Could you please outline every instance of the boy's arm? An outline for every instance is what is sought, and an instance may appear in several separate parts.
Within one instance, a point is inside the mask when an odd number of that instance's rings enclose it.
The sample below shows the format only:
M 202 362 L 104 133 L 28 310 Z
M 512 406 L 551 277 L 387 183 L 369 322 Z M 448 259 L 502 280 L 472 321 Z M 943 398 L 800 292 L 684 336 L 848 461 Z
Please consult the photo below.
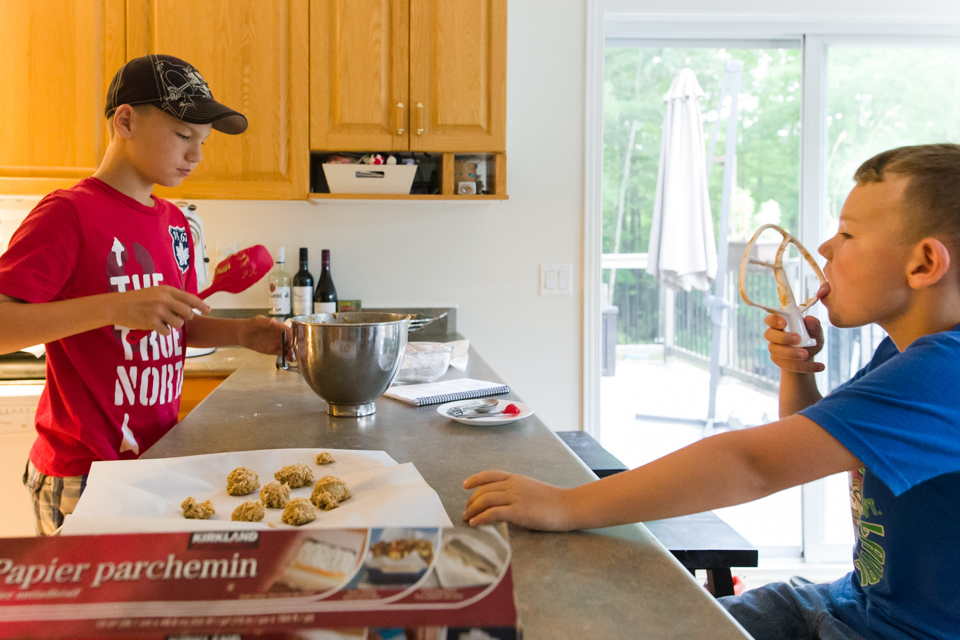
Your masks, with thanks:
M 45 303 L 28 303 L 0 293 L 0 353 L 11 353 L 34 345 L 52 342 L 70 336 L 102 327 L 115 325 L 144 330 L 154 330 L 163 335 L 169 334 L 170 326 L 179 327 L 194 316 L 194 307 L 208 313 L 209 307 L 198 297 L 171 286 L 163 285 L 120 293 L 110 293 Z
M 281 334 L 287 327 L 281 321 L 260 316 L 247 319 L 231 319 L 196 316 L 188 323 L 187 344 L 194 347 L 215 347 L 239 345 L 269 355 L 279 355 L 281 351 Z
M 786 332 L 786 319 L 778 315 L 770 314 L 765 319 L 768 328 L 763 336 L 768 340 L 768 348 L 772 362 L 780 368 L 781 372 L 779 389 L 779 414 L 781 418 L 793 415 L 799 411 L 814 404 L 822 398 L 816 384 L 815 374 L 824 369 L 824 365 L 814 361 L 814 357 L 821 351 L 824 343 L 823 330 L 818 318 L 806 315 L 803 319 L 810 337 L 816 340 L 817 345 L 810 347 L 797 347 L 800 337 L 797 333 Z M 823 284 L 817 294 L 820 299 L 829 293 L 829 284 Z
M 498 471 L 486 471 L 468 478 L 463 487 L 477 489 L 468 501 L 463 518 L 473 525 L 504 521 L 534 529 L 559 530 L 594 528 L 674 517 L 744 503 L 784 489 L 837 473 L 860 468 L 861 462 L 832 436 L 813 421 L 798 414 L 765 426 L 720 434 L 700 441 L 646 465 L 571 489 L 562 489 L 521 476 Z

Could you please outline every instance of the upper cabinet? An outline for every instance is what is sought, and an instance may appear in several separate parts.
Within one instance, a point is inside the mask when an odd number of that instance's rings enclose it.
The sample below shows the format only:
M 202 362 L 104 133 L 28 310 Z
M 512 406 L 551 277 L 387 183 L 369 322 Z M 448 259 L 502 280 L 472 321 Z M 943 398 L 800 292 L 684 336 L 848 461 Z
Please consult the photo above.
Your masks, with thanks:
M 127 0 L 126 57 L 130 58 L 156 52 L 177 56 L 196 66 L 210 86 L 215 98 L 248 117 L 248 131 L 234 137 L 214 131 L 203 147 L 203 160 L 188 180 L 176 189 L 156 188 L 155 193 L 165 198 L 302 199 L 308 194 L 309 155 L 308 146 L 308 9 L 307 0 L 207 0 L 187 3 L 177 0 Z
M 407 134 L 409 68 L 408 59 L 409 37 L 409 0 L 312 0 L 310 27 L 311 70 L 310 75 L 310 149 L 362 151 L 366 150 L 401 151 L 409 149 Z
M 311 92 L 310 148 L 317 151 L 504 152 L 506 144 L 506 0 L 311 0 Z
M 507 9 L 505 0 L 411 0 L 410 59 L 410 148 L 415 151 L 433 151 L 504 152 L 506 148 L 506 49 Z
M 104 115 L 105 94 L 113 75 L 127 59 L 151 53 L 175 55 L 198 67 L 217 99 L 248 116 L 249 129 L 237 137 L 214 132 L 204 145 L 202 163 L 178 189 L 155 188 L 165 198 L 272 199 L 306 199 L 310 191 L 311 151 L 426 152 L 442 187 L 434 198 L 454 195 L 457 159 L 480 155 L 493 191 L 478 197 L 505 198 L 507 0 L 202 0 L 20 0 L 0 3 L 0 132 L 0 194 L 42 195 L 94 174 L 109 143 Z
M 0 103 L 0 194 L 42 195 L 59 188 L 66 188 L 94 172 L 102 159 L 108 140 L 104 117 L 105 95 L 113 74 L 125 61 L 124 41 L 123 0 L 32 0 L 28 2 L 0 2 L 0 92 L 4 96 Z

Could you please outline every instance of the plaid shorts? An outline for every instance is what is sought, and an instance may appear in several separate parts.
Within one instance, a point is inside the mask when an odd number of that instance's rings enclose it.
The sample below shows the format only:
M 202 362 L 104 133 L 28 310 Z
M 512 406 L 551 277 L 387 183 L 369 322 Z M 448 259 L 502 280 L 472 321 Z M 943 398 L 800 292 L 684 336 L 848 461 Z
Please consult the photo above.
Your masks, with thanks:
M 23 482 L 30 493 L 34 504 L 37 534 L 41 536 L 51 536 L 62 524 L 66 514 L 72 513 L 85 487 L 87 476 L 56 477 L 44 475 L 28 459 L 23 478 Z

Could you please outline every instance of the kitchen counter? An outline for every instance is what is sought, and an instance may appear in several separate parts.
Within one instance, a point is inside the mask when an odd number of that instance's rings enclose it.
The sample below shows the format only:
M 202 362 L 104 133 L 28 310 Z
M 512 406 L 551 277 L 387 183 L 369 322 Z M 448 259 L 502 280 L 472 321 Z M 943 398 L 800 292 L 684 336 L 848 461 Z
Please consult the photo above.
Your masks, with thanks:
M 221 347 L 211 354 L 203 356 L 186 358 L 184 366 L 185 376 L 200 375 L 227 376 L 237 370 L 242 364 L 240 357 L 244 350 L 239 348 L 227 347 Z M 35 357 L 26 353 L 20 352 L 15 354 L 6 354 L 0 361 L 0 381 L 45 380 L 45 359 Z
M 327 415 L 325 404 L 296 373 L 276 370 L 274 358 L 230 347 L 194 360 L 192 367 L 209 366 L 212 371 L 236 371 L 142 457 L 153 458 L 243 450 L 310 447 L 384 450 L 399 463 L 412 462 L 439 496 L 453 522 L 458 525 L 469 493 L 461 488 L 464 478 L 488 467 L 523 473 L 553 484 L 570 487 L 596 479 L 592 473 L 536 416 L 505 426 L 472 428 L 441 417 L 434 405 L 418 408 L 381 396 L 374 415 L 361 418 L 334 418 Z M 729 639 L 746 637 L 709 594 L 642 525 L 637 524 L 592 531 L 545 533 L 510 527 L 517 609 L 526 640 L 570 638 Z M 446 376 L 501 380 L 472 348 L 466 374 L 451 368 Z

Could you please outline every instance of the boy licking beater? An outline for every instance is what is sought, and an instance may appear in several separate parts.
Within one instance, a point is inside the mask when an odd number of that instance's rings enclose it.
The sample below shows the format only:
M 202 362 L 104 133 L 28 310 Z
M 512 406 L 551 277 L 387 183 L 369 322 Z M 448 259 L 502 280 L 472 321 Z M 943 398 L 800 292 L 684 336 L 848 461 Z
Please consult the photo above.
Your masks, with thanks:
M 869 364 L 843 385 L 822 398 L 813 375 L 824 367 L 813 360 L 824 344 L 819 320 L 807 316 L 805 323 L 817 346 L 800 349 L 798 334 L 785 332 L 785 319 L 771 314 L 766 319 L 770 355 L 781 369 L 780 420 L 764 426 L 715 435 L 644 466 L 567 490 L 501 471 L 484 471 L 466 479 L 464 487 L 473 490 L 463 517 L 473 525 L 502 520 L 535 529 L 564 530 L 655 520 L 738 504 L 843 471 L 850 472 L 855 543 L 852 572 L 834 583 L 793 588 L 781 582 L 719 600 L 757 640 L 791 638 L 960 638 L 960 593 L 955 580 L 960 560 L 960 394 L 960 145 L 938 144 L 893 149 L 867 160 L 855 173 L 855 185 L 842 208 L 838 233 L 820 247 L 827 282 L 818 293 L 835 327 L 857 327 L 875 322 L 887 332 Z

